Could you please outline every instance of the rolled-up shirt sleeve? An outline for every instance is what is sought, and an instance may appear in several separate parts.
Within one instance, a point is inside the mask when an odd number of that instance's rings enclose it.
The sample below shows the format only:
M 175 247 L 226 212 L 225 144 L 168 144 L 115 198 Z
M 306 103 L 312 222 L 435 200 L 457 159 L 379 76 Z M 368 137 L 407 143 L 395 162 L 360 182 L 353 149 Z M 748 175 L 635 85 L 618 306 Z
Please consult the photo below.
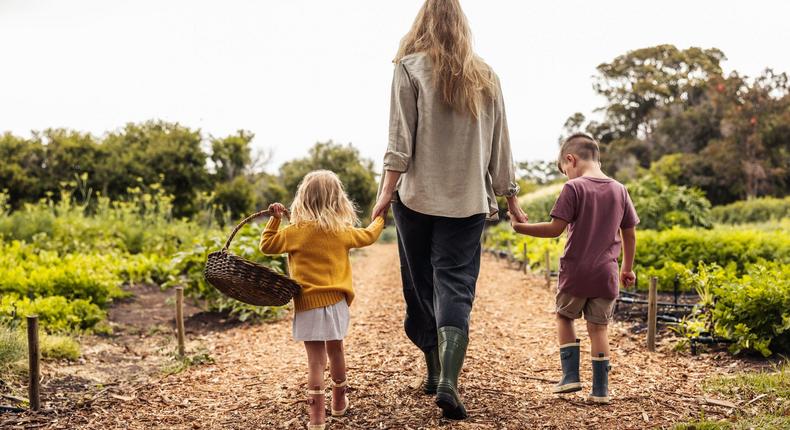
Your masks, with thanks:
M 402 63 L 398 63 L 395 68 L 392 85 L 388 147 L 384 159 L 384 169 L 400 172 L 407 172 L 414 150 L 415 138 L 417 126 L 417 93 L 406 68 Z
M 519 192 L 519 187 L 516 181 L 515 174 L 515 167 L 513 162 L 508 128 L 507 121 L 502 93 L 498 78 L 497 79 L 497 96 L 495 114 L 495 122 L 493 128 L 493 138 L 491 150 L 491 157 L 489 163 L 488 172 L 491 178 L 492 187 L 496 195 L 509 197 L 515 195 Z

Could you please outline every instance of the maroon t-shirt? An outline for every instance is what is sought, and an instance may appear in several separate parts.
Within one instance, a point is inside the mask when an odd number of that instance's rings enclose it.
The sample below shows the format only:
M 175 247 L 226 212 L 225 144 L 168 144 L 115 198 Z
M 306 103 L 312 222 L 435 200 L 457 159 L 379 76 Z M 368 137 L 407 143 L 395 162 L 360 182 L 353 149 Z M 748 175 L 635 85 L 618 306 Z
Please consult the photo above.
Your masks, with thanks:
M 632 228 L 638 224 L 639 220 L 627 190 L 621 183 L 609 178 L 580 177 L 568 181 L 564 186 L 551 212 L 551 217 L 561 219 L 569 223 L 565 251 L 560 260 L 559 291 L 578 297 L 598 297 L 615 299 L 618 295 L 619 279 L 618 257 L 621 251 L 620 229 Z

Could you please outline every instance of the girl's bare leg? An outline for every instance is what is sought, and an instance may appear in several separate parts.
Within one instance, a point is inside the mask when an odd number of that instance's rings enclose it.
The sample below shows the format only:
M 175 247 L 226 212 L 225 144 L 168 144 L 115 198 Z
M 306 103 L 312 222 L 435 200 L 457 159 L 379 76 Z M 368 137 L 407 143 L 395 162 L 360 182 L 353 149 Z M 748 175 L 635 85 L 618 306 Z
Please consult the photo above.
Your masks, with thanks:
M 342 340 L 326 341 L 326 349 L 329 360 L 330 373 L 332 380 L 336 383 L 345 382 L 347 377 L 343 342 Z M 333 389 L 332 404 L 332 410 L 343 410 L 346 406 L 343 394 L 345 391 L 341 388 Z
M 323 390 L 324 372 L 326 368 L 327 360 L 327 353 L 326 346 L 324 341 L 304 341 L 308 359 L 308 390 Z M 308 399 L 315 399 L 315 402 L 309 405 L 310 424 L 320 424 L 325 422 L 326 415 L 325 410 L 325 396 L 321 395 L 310 395 Z

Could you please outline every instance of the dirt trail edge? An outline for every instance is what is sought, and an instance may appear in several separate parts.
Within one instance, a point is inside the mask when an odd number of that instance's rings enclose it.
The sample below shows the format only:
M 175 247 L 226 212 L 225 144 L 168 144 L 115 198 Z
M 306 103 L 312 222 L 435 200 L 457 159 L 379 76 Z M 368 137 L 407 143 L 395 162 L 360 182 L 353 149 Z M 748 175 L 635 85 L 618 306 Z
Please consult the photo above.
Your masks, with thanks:
M 629 333 L 630 323 L 612 324 L 612 370 L 610 379 L 613 403 L 605 406 L 588 405 L 583 398 L 590 389 L 589 359 L 582 362 L 583 391 L 562 397 L 551 395 L 550 388 L 559 375 L 552 309 L 553 298 L 541 278 L 522 274 L 488 256 L 484 257 L 471 324 L 470 345 L 460 387 L 471 418 L 464 422 L 443 421 L 431 398 L 420 394 L 418 386 L 424 367 L 421 353 L 408 342 L 401 327 L 404 305 L 401 297 L 397 248 L 393 245 L 376 245 L 353 256 L 354 280 L 358 298 L 352 307 L 352 325 L 346 344 L 349 372 L 351 409 L 347 417 L 329 420 L 330 429 L 384 429 L 477 428 L 488 429 L 563 428 L 665 428 L 676 422 L 704 415 L 709 418 L 724 417 L 728 409 L 700 401 L 702 394 L 698 384 L 706 376 L 738 370 L 745 364 L 729 358 L 697 357 L 672 352 L 669 344 L 660 344 L 659 352 L 651 354 L 645 351 L 643 337 Z M 35 428 L 136 429 L 301 429 L 306 425 L 305 396 L 305 359 L 302 345 L 291 340 L 291 316 L 275 323 L 239 327 L 213 334 L 208 341 L 215 364 L 194 366 L 178 374 L 155 379 L 112 401 L 57 414 L 57 418 Z M 589 346 L 582 322 L 578 324 L 583 353 L 589 356 Z

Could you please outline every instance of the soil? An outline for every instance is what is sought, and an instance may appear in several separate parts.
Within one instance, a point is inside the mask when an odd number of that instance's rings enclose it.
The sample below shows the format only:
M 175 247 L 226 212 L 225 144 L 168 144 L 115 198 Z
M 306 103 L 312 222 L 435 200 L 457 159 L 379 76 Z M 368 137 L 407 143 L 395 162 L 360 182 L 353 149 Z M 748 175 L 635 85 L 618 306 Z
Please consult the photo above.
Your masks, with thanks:
M 554 327 L 553 296 L 543 278 L 512 270 L 490 255 L 484 256 L 470 328 L 470 344 L 460 384 L 470 418 L 462 423 L 443 420 L 431 397 L 420 394 L 419 387 L 424 365 L 421 353 L 406 339 L 401 326 L 404 313 L 396 246 L 380 244 L 356 254 L 353 260 L 356 300 L 352 307 L 352 325 L 345 343 L 349 375 L 351 408 L 346 418 L 329 418 L 329 429 L 382 429 L 667 428 L 676 422 L 698 418 L 718 419 L 732 414 L 732 406 L 706 398 L 699 385 L 705 377 L 770 366 L 767 362 L 733 357 L 722 351 L 695 356 L 674 349 L 677 340 L 667 330 L 660 332 L 657 353 L 646 352 L 644 332 L 633 330 L 634 322 L 618 320 L 611 324 L 612 366 L 610 377 L 612 404 L 602 406 L 587 403 L 585 397 L 590 388 L 589 360 L 582 367 L 583 391 L 560 397 L 549 392 L 560 374 Z M 162 371 L 175 363 L 171 293 L 140 285 L 135 299 L 120 304 L 109 313 L 116 330 L 114 336 L 83 338 L 83 359 L 77 363 L 48 363 L 44 368 L 43 410 L 37 413 L 0 414 L 0 428 L 90 429 L 302 429 L 307 424 L 305 355 L 301 344 L 291 340 L 291 316 L 266 324 L 234 324 L 220 315 L 203 313 L 193 304 L 187 308 L 187 351 L 195 363 L 177 374 Z M 576 324 L 584 354 L 589 354 L 589 344 L 582 322 Z

